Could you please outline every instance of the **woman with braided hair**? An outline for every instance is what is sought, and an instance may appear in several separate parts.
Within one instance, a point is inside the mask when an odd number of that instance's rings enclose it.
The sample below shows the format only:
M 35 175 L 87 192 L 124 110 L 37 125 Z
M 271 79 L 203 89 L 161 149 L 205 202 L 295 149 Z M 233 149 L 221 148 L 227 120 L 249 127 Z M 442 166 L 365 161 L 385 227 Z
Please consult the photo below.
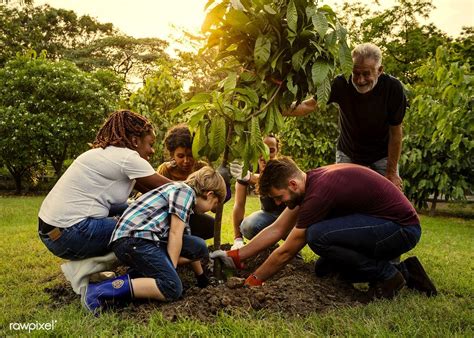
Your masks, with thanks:
M 81 285 L 88 284 L 84 278 L 91 272 L 101 271 L 97 258 L 110 252 L 108 245 L 119 216 L 128 206 L 126 202 L 133 187 L 144 193 L 171 181 L 156 172 L 148 161 L 154 150 L 155 134 L 151 124 L 145 117 L 128 110 L 120 110 L 111 114 L 99 130 L 91 149 L 80 155 L 64 173 L 42 203 L 39 213 L 39 238 L 54 255 L 72 261 L 62 265 L 63 272 L 73 285 L 74 290 L 78 293 Z

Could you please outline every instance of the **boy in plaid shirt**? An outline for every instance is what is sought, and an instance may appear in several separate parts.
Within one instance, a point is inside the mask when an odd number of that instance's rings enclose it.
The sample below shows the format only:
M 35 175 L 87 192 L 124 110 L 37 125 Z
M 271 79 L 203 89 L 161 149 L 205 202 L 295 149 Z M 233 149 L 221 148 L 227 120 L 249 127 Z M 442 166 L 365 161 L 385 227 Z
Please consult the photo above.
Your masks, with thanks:
M 198 285 L 203 287 L 208 284 L 199 259 L 209 256 L 205 240 L 191 235 L 189 221 L 191 213 L 201 214 L 210 211 L 215 211 L 219 203 L 223 202 L 226 196 L 226 186 L 223 178 L 212 167 L 204 167 L 190 175 L 186 181 L 169 183 L 150 191 L 143 195 L 124 212 L 112 235 L 110 245 L 120 261 L 131 267 L 135 278 L 131 279 L 129 274 L 96 284 L 89 284 L 82 301 L 84 306 L 96 315 L 103 301 L 111 298 L 120 299 L 145 298 L 169 301 L 178 299 L 182 293 L 182 284 L 176 271 L 176 265 L 190 263 L 198 279 Z

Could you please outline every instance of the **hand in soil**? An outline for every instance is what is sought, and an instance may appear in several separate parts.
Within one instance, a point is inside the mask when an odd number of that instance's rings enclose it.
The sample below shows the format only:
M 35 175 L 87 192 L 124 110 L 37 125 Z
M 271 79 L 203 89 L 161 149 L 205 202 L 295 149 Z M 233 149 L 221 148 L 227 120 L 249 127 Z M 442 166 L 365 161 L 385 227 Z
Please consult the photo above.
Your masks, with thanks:
M 233 269 L 243 269 L 245 265 L 241 264 L 239 254 L 239 250 L 231 250 L 229 251 L 217 250 L 215 251 L 210 253 L 210 258 L 213 259 L 218 259 L 223 263 L 225 267 Z
M 251 274 L 245 281 L 244 286 L 247 287 L 251 287 L 262 286 L 264 283 L 264 281 L 259 279 L 255 274 Z
M 209 279 L 204 272 L 200 275 L 196 276 L 197 284 L 198 287 L 200 288 L 204 288 L 208 286 L 209 284 Z

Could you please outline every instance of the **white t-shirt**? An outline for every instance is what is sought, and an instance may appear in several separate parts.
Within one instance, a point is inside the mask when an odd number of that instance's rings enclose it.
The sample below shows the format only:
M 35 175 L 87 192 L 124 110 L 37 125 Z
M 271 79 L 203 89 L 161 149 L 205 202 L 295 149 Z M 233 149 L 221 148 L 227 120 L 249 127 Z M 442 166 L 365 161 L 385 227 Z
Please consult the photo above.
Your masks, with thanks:
M 67 228 L 87 218 L 103 218 L 108 216 L 111 204 L 125 203 L 135 183 L 135 178 L 147 177 L 153 175 L 155 171 L 149 162 L 144 159 L 133 149 L 109 146 L 104 149 L 100 148 L 91 149 L 80 155 L 64 173 L 46 197 L 41 206 L 38 216 L 46 223 L 58 227 Z

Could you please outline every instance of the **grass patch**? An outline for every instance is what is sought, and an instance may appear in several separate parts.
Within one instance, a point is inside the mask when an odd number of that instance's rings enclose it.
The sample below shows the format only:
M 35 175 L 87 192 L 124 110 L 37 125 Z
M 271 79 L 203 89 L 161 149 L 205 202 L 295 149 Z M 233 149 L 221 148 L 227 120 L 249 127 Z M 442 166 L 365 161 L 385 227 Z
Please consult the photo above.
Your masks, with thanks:
M 378 301 L 365 306 L 339 309 L 324 313 L 288 321 L 276 315 L 271 315 L 261 312 L 238 316 L 220 315 L 214 323 L 207 324 L 189 320 L 183 320 L 173 323 L 165 321 L 158 310 L 139 321 L 112 311 L 107 312 L 97 319 L 82 310 L 79 298 L 70 304 L 53 307 L 53 302 L 43 288 L 59 285 L 61 260 L 48 252 L 37 236 L 37 212 L 44 197 L 0 197 L 0 275 L 0 336 L 23 334 L 28 332 L 10 330 L 10 323 L 43 323 L 55 321 L 54 331 L 31 331 L 34 336 L 52 335 L 151 336 L 283 336 L 297 337 L 337 335 L 350 336 L 454 336 L 474 337 L 474 292 L 473 273 L 474 221 L 457 218 L 434 217 L 422 216 L 422 240 L 409 255 L 418 255 L 437 286 L 441 295 L 434 298 L 428 298 L 407 290 L 393 301 Z M 222 243 L 232 242 L 231 210 L 233 203 L 232 199 L 225 205 Z M 248 197 L 247 213 L 258 210 L 259 205 L 257 197 Z M 305 260 L 314 260 L 314 254 L 306 247 L 303 252 Z

